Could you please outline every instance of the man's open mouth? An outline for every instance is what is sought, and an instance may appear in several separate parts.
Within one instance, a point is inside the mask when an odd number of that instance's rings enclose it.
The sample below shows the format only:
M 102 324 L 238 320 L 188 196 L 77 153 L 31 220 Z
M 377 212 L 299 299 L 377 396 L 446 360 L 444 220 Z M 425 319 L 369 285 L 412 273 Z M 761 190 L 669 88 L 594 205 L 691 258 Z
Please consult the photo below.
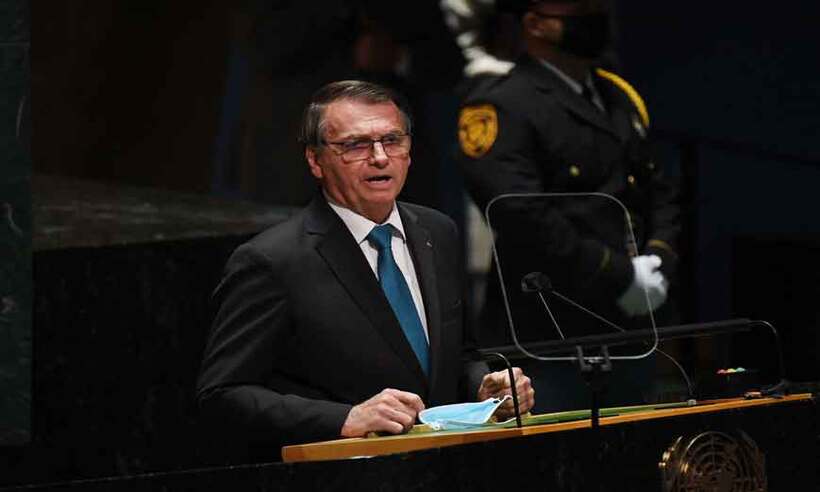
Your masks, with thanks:
M 366 181 L 371 182 L 376 182 L 387 181 L 391 179 L 391 177 L 386 175 L 383 175 L 379 176 L 374 176 L 366 178 Z

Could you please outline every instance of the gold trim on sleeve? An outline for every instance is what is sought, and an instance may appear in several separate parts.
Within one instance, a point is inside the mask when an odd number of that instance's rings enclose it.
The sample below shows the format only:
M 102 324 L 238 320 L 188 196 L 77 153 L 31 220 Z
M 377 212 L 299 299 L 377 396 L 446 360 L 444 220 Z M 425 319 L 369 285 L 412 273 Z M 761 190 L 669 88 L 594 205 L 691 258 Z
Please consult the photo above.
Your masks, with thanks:
M 673 248 L 666 242 L 662 240 L 656 239 L 652 239 L 647 242 L 647 247 L 654 247 L 665 250 L 677 258 L 677 254 Z

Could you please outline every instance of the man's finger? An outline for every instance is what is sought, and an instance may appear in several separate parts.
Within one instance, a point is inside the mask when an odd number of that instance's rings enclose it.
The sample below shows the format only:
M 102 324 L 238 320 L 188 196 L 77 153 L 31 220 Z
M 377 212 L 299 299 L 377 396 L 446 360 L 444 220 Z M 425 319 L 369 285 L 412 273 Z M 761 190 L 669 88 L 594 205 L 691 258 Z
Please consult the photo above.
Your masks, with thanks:
M 402 419 L 402 425 L 407 426 L 409 420 L 410 426 L 414 423 L 417 415 L 424 407 L 423 403 L 419 397 L 412 393 L 404 392 L 397 390 L 389 390 L 380 395 L 380 400 L 385 403 L 393 410 L 401 413 L 407 417 Z
M 484 379 L 488 382 L 491 388 L 495 390 L 498 390 L 511 387 L 510 386 L 508 371 L 504 370 L 487 374 Z M 518 369 L 520 375 L 521 370 L 513 367 L 514 378 L 516 373 L 515 370 Z
M 380 431 L 387 432 L 393 434 L 399 434 L 403 433 L 405 429 L 403 425 L 393 420 L 385 418 L 382 418 L 377 421 L 373 427 L 373 431 Z
M 380 427 L 384 427 L 388 431 L 395 433 L 400 433 L 410 428 L 415 422 L 415 415 L 411 410 L 407 410 L 401 406 L 398 407 L 387 402 L 381 402 L 375 408 L 376 417 Z
M 500 381 L 503 388 L 510 388 L 511 386 L 509 375 L 509 371 L 503 370 L 495 374 L 500 374 Z M 523 372 L 521 368 L 517 367 L 512 367 L 513 376 L 513 380 L 517 382 L 523 377 Z
M 417 413 L 424 410 L 425 406 L 420 396 L 416 394 L 399 390 L 393 390 L 389 390 L 391 395 L 404 405 L 413 410 Z
M 379 402 L 376 407 L 376 411 L 380 417 L 399 423 L 404 428 L 412 426 L 415 421 L 417 413 L 413 408 L 404 404 L 393 395 L 382 395 Z
M 405 429 L 413 425 L 415 421 L 415 416 L 408 413 L 402 409 L 396 408 L 391 408 L 388 412 L 390 419 L 398 423 Z
M 503 382 L 502 375 L 498 372 L 492 372 L 494 373 L 489 373 L 484 376 L 482 383 L 483 386 L 488 389 L 494 389 L 500 386 Z
M 520 392 L 525 391 L 531 387 L 531 381 L 529 377 L 523 375 L 516 380 L 516 390 Z

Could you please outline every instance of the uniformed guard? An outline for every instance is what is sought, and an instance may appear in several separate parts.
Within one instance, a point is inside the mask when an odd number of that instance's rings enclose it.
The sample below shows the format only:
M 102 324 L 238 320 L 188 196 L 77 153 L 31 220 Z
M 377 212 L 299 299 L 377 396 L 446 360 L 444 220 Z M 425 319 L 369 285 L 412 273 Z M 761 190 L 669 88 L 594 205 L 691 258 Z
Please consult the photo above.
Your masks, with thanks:
M 626 240 L 623 216 L 617 206 L 603 207 L 595 200 L 501 200 L 494 203 L 493 220 L 505 282 L 520 339 L 526 342 L 556 338 L 547 314 L 538 302 L 520 291 L 521 277 L 530 271 L 544 271 L 556 289 L 623 328 L 650 326 L 645 319 L 649 309 L 645 292 L 655 308 L 665 304 L 678 257 L 676 244 L 680 230 L 676 187 L 666 180 L 648 152 L 647 134 L 650 121 L 645 104 L 636 91 L 618 75 L 597 67 L 599 57 L 610 41 L 609 2 L 597 0 L 522 1 L 520 14 L 525 52 L 509 73 L 479 85 L 466 99 L 459 117 L 460 159 L 468 190 L 482 210 L 496 197 L 510 193 L 547 193 L 602 192 L 613 196 L 627 205 L 636 237 L 633 245 Z M 540 369 L 532 368 L 541 411 L 588 407 L 587 392 L 573 367 L 556 369 L 553 364 L 545 378 Z M 620 364 L 607 403 L 637 403 L 649 396 L 651 376 L 640 377 L 635 374 L 653 369 L 654 363 Z M 481 337 L 483 345 L 511 344 L 498 286 L 490 286 Z M 562 315 L 561 324 L 567 337 L 613 331 L 593 318 L 572 309 Z

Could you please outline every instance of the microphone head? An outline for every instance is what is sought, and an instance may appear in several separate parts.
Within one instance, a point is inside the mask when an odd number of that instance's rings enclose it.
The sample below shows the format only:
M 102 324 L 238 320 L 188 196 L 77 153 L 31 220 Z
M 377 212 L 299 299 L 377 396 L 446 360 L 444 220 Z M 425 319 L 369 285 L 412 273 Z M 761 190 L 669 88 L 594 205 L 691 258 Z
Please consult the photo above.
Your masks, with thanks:
M 522 277 L 521 284 L 522 292 L 527 293 L 550 292 L 552 291 L 552 285 L 550 280 L 547 275 L 541 272 L 530 272 Z

